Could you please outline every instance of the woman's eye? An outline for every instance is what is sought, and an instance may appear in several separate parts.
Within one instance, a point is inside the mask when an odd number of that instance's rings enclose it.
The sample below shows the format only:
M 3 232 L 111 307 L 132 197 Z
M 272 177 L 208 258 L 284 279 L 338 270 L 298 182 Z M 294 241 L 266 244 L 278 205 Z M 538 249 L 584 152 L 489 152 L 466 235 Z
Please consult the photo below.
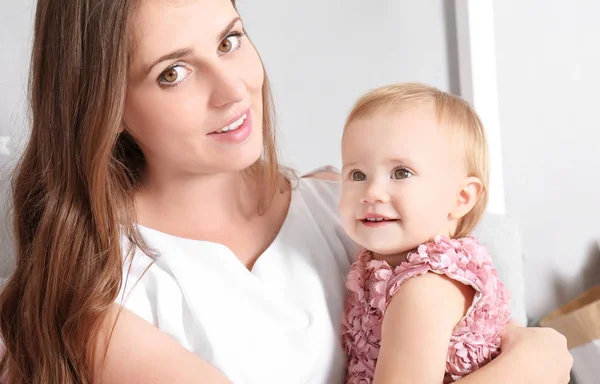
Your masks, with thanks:
M 353 171 L 350 175 L 351 180 L 356 181 L 363 181 L 366 179 L 366 175 L 363 172 L 359 171 Z
M 225 38 L 220 44 L 219 47 L 219 52 L 223 54 L 232 52 L 238 49 L 241 45 L 241 43 L 242 33 L 234 33 Z
M 176 65 L 169 68 L 162 73 L 159 77 L 159 82 L 161 85 L 172 86 L 179 84 L 182 81 L 190 74 L 190 71 L 182 65 Z
M 398 168 L 392 171 L 392 178 L 395 179 L 406 179 L 412 176 L 413 175 L 412 172 L 404 168 Z

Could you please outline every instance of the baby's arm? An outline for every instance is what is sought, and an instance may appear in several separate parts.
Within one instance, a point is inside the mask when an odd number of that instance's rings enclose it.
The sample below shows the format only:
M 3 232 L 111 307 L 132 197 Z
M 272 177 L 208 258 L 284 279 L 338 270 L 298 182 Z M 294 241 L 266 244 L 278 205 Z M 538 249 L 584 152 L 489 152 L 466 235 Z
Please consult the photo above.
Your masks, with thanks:
M 438 384 L 443 380 L 451 334 L 454 328 L 464 315 L 471 304 L 475 293 L 473 288 L 445 276 L 430 272 L 407 280 L 395 294 L 387 307 L 382 326 L 381 346 L 375 371 L 374 384 L 394 384 L 401 383 Z

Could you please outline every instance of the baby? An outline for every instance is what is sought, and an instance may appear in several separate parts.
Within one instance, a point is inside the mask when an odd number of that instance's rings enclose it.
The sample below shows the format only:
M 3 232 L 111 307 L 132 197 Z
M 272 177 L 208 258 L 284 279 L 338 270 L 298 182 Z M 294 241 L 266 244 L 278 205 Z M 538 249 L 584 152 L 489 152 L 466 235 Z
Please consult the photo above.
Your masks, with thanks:
M 450 383 L 466 375 L 492 360 L 499 353 L 500 335 L 509 321 L 509 295 L 500 281 L 487 250 L 470 234 L 486 209 L 488 194 L 488 159 L 486 139 L 481 122 L 471 107 L 460 98 L 422 84 L 402 84 L 382 87 L 366 94 L 357 103 L 347 119 L 342 140 L 343 176 L 340 215 L 345 230 L 354 241 L 365 249 L 354 263 L 347 279 L 349 293 L 343 327 L 344 346 L 349 356 L 347 383 Z

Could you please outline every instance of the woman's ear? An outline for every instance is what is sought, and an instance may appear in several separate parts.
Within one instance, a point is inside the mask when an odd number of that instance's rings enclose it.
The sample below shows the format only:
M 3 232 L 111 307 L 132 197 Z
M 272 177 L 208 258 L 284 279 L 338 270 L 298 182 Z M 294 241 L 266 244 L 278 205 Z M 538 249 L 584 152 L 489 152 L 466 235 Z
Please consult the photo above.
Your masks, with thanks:
M 483 191 L 483 185 L 480 179 L 476 177 L 466 177 L 463 181 L 457 195 L 455 207 L 450 213 L 450 218 L 457 220 L 463 217 L 471 211 L 481 196 Z

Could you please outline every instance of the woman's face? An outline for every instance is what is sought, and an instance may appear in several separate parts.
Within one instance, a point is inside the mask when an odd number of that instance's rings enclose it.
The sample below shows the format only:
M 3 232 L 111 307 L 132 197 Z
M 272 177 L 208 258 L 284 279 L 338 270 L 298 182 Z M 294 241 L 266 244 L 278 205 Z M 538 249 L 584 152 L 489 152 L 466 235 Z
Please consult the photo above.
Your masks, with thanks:
M 256 161 L 261 156 L 263 145 L 262 122 L 262 88 L 264 77 L 263 67 L 255 48 L 244 34 L 242 23 L 230 0 L 141 0 L 139 9 L 135 13 L 131 24 L 133 51 L 125 109 L 125 129 L 133 136 L 145 155 L 149 170 L 173 174 L 210 174 L 243 170 Z

